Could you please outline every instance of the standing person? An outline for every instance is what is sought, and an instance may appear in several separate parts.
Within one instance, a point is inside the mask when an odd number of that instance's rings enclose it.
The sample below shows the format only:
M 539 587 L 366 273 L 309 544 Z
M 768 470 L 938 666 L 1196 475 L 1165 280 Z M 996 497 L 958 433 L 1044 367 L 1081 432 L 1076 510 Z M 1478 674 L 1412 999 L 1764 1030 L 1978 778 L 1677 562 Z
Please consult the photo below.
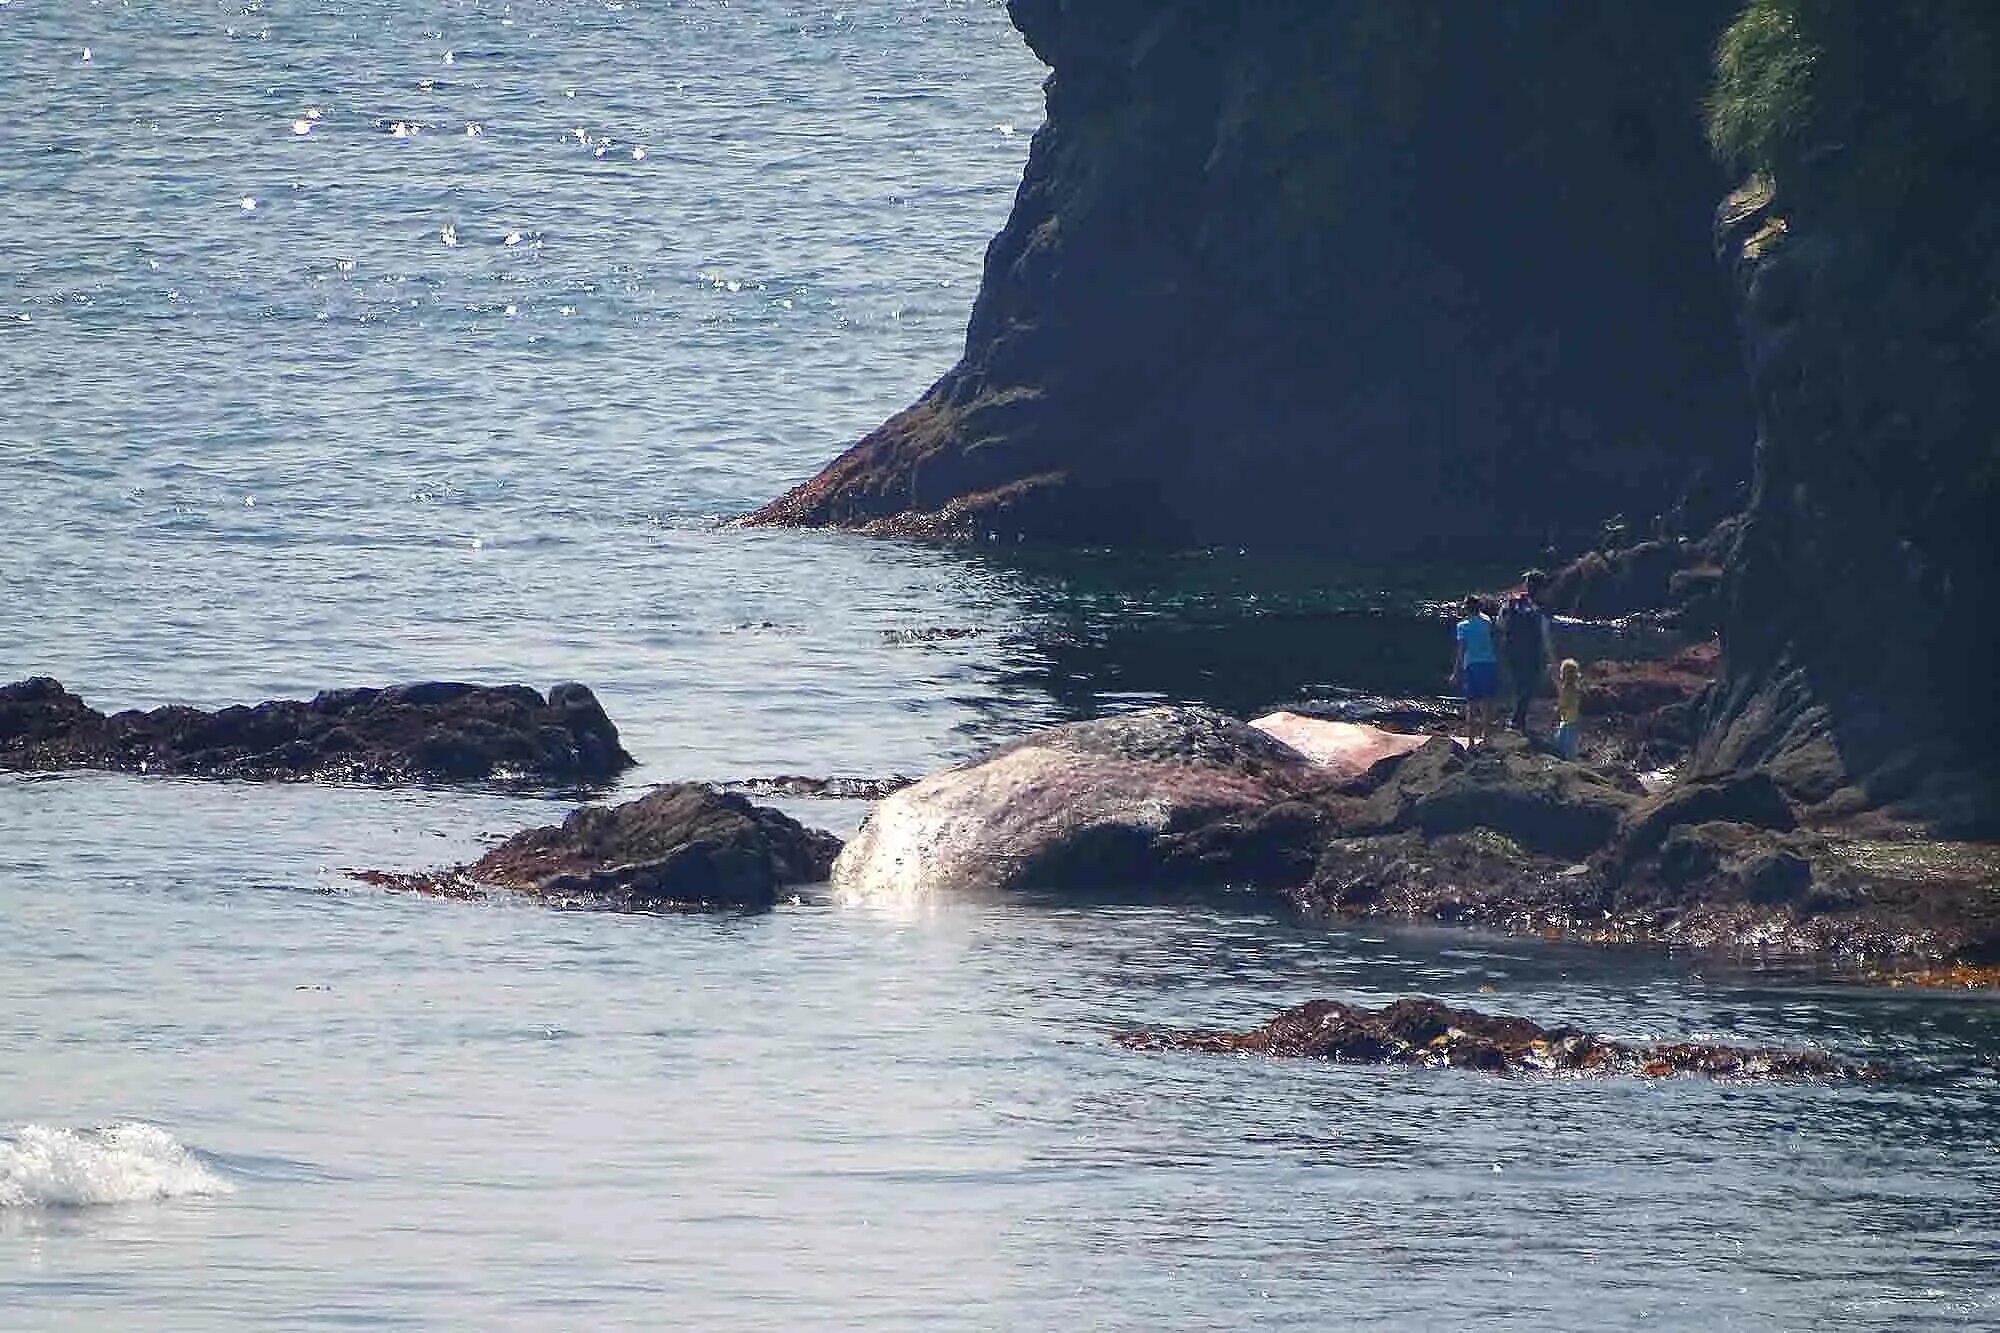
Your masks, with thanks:
M 1581 699 L 1580 665 L 1575 658 L 1562 660 L 1558 672 L 1557 713 L 1558 723 L 1554 737 L 1554 748 L 1561 757 L 1574 760 L 1580 749 Z
M 1508 598 L 1501 611 L 1499 626 L 1502 644 L 1515 688 L 1515 702 L 1512 717 L 1512 726 L 1524 735 L 1528 735 L 1528 715 L 1532 701 L 1542 692 L 1554 656 L 1549 616 L 1539 604 L 1538 598 L 1547 581 L 1541 571 L 1531 569 L 1523 573 L 1520 588 Z
M 1464 617 L 1455 626 L 1456 650 L 1451 680 L 1462 681 L 1466 702 L 1467 747 L 1475 746 L 1490 735 L 1494 700 L 1498 686 L 1498 671 L 1493 622 L 1486 613 L 1481 599 L 1475 595 L 1466 597 L 1462 608 Z

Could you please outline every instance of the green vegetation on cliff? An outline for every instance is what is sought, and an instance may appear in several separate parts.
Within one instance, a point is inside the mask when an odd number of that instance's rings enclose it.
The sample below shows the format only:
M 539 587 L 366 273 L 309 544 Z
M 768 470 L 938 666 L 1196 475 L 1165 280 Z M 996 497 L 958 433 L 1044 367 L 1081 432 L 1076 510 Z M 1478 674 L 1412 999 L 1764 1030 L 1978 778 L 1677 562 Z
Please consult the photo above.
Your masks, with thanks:
M 1809 167 L 1821 154 L 1846 153 L 1856 158 L 1855 179 L 1871 190 L 1908 183 L 1911 175 L 1958 160 L 1961 152 L 1989 132 L 2000 112 L 1995 70 L 2000 70 L 2000 7 L 1989 0 L 1751 0 L 1717 43 L 1715 84 L 1707 103 L 1709 137 L 1720 157 L 1739 170 L 1785 176 Z
M 1755 179 L 1722 210 L 1718 238 L 1739 290 L 1738 312 L 1760 435 L 1753 500 L 1728 564 L 1724 686 L 1698 751 L 1697 766 L 1718 772 L 1763 766 L 1820 819 L 1877 812 L 1958 836 L 2000 836 L 2000 704 L 1991 676 L 2000 593 L 1990 574 L 2000 566 L 2000 193 L 1992 166 L 2000 157 L 2000 6 L 1989 0 L 1751 0 L 1720 40 L 1707 126 L 1716 151 Z

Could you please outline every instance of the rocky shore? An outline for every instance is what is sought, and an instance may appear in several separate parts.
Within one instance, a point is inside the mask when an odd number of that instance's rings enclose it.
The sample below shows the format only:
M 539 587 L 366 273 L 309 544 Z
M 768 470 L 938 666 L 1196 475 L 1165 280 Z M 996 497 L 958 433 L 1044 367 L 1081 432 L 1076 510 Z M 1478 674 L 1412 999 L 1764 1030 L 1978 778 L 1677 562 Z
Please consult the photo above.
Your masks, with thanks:
M 558 684 L 545 696 L 528 686 L 488 686 L 443 682 L 323 691 L 307 701 L 274 701 L 210 711 L 181 706 L 103 714 L 47 676 L 0 687 L 0 769 L 38 771 L 87 767 L 148 774 L 266 780 L 443 783 L 506 780 L 553 784 L 604 784 L 634 763 L 593 692 L 579 683 Z

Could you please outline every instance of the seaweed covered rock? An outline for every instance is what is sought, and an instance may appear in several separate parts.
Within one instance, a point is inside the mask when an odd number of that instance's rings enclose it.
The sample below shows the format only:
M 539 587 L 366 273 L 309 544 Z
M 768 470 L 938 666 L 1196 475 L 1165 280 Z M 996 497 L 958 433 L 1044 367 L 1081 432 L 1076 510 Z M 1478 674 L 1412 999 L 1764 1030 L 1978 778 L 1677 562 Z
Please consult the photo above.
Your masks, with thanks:
M 1828 1052 L 1749 1049 L 1701 1042 L 1630 1044 L 1592 1035 L 1571 1027 L 1546 1028 L 1526 1018 L 1486 1014 L 1425 998 L 1409 998 L 1373 1010 L 1322 998 L 1300 1005 L 1247 1032 L 1128 1032 L 1114 1039 L 1130 1049 L 1256 1054 L 1360 1063 L 1462 1068 L 1497 1073 L 1669 1076 L 1694 1074 L 1733 1079 L 1855 1078 L 1876 1075 L 1881 1071 L 1842 1060 Z
M 529 829 L 506 839 L 473 863 L 435 872 L 357 872 L 357 878 L 386 887 L 451 896 L 473 896 L 488 888 L 520 891 L 553 903 L 632 909 L 723 907 L 757 909 L 772 907 L 784 887 L 825 881 L 841 843 L 833 835 L 803 826 L 783 813 L 698 784 L 676 784 L 614 807 L 580 807 L 557 825 Z
M 210 711 L 181 706 L 103 715 L 47 676 L 0 687 L 0 768 L 35 770 L 98 768 L 143 773 L 253 779 L 458 782 L 501 779 L 556 783 L 599 783 L 611 779 L 634 762 L 592 691 L 578 683 L 558 684 L 545 696 L 524 685 L 490 686 L 444 682 L 324 691 L 307 701 L 275 701 Z
M 1589 864 L 1538 855 L 1496 832 L 1479 829 L 1429 838 L 1417 832 L 1331 837 L 1321 841 L 1309 873 L 1295 880 L 1287 898 L 1308 916 L 1437 923 L 1515 931 L 1574 934 L 1605 919 L 1604 879 Z
M 1314 0 L 1011 0 L 1010 15 L 1053 74 L 1012 216 L 990 246 L 961 361 L 916 402 L 755 519 L 982 539 L 1332 548 L 1375 558 L 1420 551 L 1503 554 L 1583 547 L 1613 512 L 1642 522 L 1679 504 L 1691 531 L 1722 517 L 1748 467 L 1749 408 L 1726 340 L 1727 294 L 1708 257 L 1707 216 L 1727 183 L 1702 142 L 1698 110 L 1713 44 L 1737 0 L 1650 5 L 1335 5 Z

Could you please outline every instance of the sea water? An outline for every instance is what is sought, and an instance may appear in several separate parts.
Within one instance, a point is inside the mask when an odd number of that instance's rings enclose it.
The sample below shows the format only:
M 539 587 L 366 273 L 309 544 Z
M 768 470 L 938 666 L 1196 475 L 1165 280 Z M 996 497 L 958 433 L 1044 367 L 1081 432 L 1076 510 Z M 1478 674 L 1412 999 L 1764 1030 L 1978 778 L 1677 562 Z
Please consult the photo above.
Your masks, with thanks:
M 0 777 L 0 1328 L 2000 1328 L 2000 1088 L 1977 1068 L 2000 1047 L 1992 1001 L 1825 985 L 1740 965 L 1443 931 L 1346 929 L 1203 908 L 984 903 L 840 908 L 813 894 L 764 917 L 617 915 L 385 895 L 342 872 L 447 864 L 567 803 L 501 792 L 237 784 L 74 774 Z M 1273 568 L 1221 551 L 1156 560 L 961 551 L 727 525 L 910 401 L 957 356 L 985 242 L 1004 219 L 1040 110 L 1041 67 L 991 0 L 467 0 L 422 4 L 0 2 L 0 677 L 53 673 L 99 707 L 222 704 L 423 677 L 593 685 L 641 762 L 622 794 L 665 780 L 915 774 L 1041 724 L 1175 696 L 1245 708 L 1326 688 L 1433 690 L 1446 662 L 1422 572 Z M 1417 992 L 1631 1036 L 1697 1036 L 1915 1059 L 1939 1078 L 1874 1086 L 1552 1081 L 1125 1052 L 1107 1038 L 1135 1025 L 1246 1025 L 1319 994 L 1373 1002 Z M 845 832 L 859 803 L 790 801 L 791 812 Z

